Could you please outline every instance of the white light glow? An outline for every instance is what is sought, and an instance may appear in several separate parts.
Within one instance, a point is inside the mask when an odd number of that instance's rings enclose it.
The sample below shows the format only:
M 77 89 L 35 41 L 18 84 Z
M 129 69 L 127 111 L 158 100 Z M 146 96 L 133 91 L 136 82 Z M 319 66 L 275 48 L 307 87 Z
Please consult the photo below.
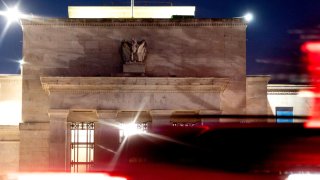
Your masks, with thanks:
M 69 6 L 68 9 L 69 18 L 132 18 L 132 6 L 114 6 L 110 7 L 106 6 Z M 173 15 L 194 16 L 195 14 L 195 6 L 134 6 L 133 17 L 136 18 L 166 18 L 164 19 L 172 18 Z
M 309 91 L 303 90 L 305 91 L 300 91 L 298 92 L 298 96 L 301 97 L 311 98 L 315 97 L 315 93 L 311 91 Z
M 6 15 L 7 18 L 9 22 L 17 21 L 19 19 L 20 13 L 16 7 L 12 8 L 8 8 Z
M 288 176 L 287 180 L 319 180 L 320 178 L 320 174 L 292 174 Z
M 242 17 L 248 22 L 251 22 L 252 21 L 254 17 L 252 13 L 248 13 Z
M 130 124 L 125 124 L 121 125 L 120 129 L 125 137 L 131 136 L 143 133 L 145 132 L 141 129 L 139 128 L 138 127 L 136 123 L 128 123 Z
M 17 6 L 13 7 L 8 7 L 6 11 L 1 11 L 0 14 L 1 15 L 7 18 L 8 22 L 8 23 L 17 22 L 18 22 L 23 15 L 19 10 Z
M 21 114 L 22 109 L 22 105 L 21 102 L 12 100 L 13 101 L 0 101 L 0 125 L 16 125 L 20 123 L 22 119 Z
M 17 62 L 21 65 L 23 65 L 27 63 L 22 59 Z

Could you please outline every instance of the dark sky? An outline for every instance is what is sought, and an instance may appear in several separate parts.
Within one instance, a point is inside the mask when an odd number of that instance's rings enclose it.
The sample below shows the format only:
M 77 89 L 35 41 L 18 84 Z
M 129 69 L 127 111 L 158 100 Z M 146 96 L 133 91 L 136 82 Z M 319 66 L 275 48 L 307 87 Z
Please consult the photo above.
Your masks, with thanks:
M 301 56 L 299 49 L 300 44 L 305 41 L 300 38 L 302 34 L 297 34 L 297 32 L 309 35 L 318 33 L 320 22 L 320 0 L 224 0 L 216 1 L 212 0 L 172 0 L 173 5 L 196 5 L 196 18 L 225 18 L 238 17 L 243 15 L 247 12 L 252 12 L 255 16 L 254 21 L 249 24 L 247 32 L 247 74 L 276 74 L 275 78 L 279 77 L 283 77 L 283 74 L 299 74 L 303 65 L 300 60 Z M 110 5 L 112 1 L 108 0 L 21 0 L 18 7 L 25 13 L 47 17 L 62 18 L 67 18 L 67 5 Z M 8 30 L 0 42 L 0 74 L 13 74 L 19 72 L 19 65 L 14 61 L 22 58 L 22 33 L 18 25 L 12 25 Z M 0 33 L 4 30 L 6 20 L 0 16 Z M 2 0 L 9 5 L 20 1 L 10 0 Z M 116 3 L 123 2 L 130 2 L 130 0 L 112 0 Z M 5 6 L 1 4 L 0 8 L 4 10 Z

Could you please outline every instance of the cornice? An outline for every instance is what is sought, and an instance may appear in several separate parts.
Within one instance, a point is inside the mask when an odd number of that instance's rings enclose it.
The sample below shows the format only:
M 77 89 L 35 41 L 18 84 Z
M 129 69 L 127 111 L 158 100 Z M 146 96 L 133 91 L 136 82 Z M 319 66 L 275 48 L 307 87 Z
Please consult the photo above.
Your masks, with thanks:
M 266 94 L 271 95 L 298 95 L 299 93 L 297 90 L 296 92 L 284 91 L 280 92 L 282 91 L 275 91 L 273 92 L 269 92 Z
M 22 25 L 25 26 L 76 26 L 95 27 L 99 26 L 100 27 L 129 27 L 138 26 L 143 27 L 176 26 L 196 26 L 194 27 L 203 26 L 240 26 L 247 27 L 247 23 L 240 18 L 234 18 L 224 19 L 220 18 L 210 19 L 178 19 L 180 20 L 174 19 L 50 19 L 38 18 L 34 18 L 30 20 L 26 19 L 22 20 Z
M 271 76 L 267 76 L 266 74 L 266 76 L 262 75 L 258 76 L 246 76 L 246 81 L 249 82 L 267 82 L 267 83 L 271 80 Z
M 22 83 L 22 77 L 20 76 L 14 76 L 11 75 L 7 76 L 0 76 L 0 84 L 3 83 Z
M 224 91 L 229 82 L 228 78 L 169 78 L 125 77 L 41 77 L 41 83 L 43 88 L 48 94 L 55 93 L 69 93 L 78 94 L 89 93 L 94 94 L 123 92 L 124 93 L 147 93 L 158 92 L 175 93 L 182 92 L 186 93 L 197 92 L 199 93 L 204 92 L 219 92 Z
M 267 90 L 267 94 L 270 95 L 298 95 L 299 93 L 300 92 L 306 90 L 311 90 L 315 87 L 308 85 L 284 85 L 278 84 L 280 85 L 268 85 Z
M 26 123 L 27 122 L 23 123 L 20 123 L 19 125 L 19 129 L 20 131 L 25 130 L 49 130 L 50 128 L 50 123 L 38 122 L 30 122 Z
M 67 120 L 66 119 L 69 113 L 69 109 L 49 109 L 48 112 L 49 117 L 51 118 L 56 117 L 54 118 L 59 118 L 63 120 Z

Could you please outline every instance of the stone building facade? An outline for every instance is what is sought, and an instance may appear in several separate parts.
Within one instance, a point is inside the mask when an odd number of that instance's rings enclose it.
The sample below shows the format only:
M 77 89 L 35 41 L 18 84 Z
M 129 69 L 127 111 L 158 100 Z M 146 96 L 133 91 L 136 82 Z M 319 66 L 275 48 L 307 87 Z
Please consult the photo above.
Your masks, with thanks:
M 102 122 L 120 121 L 121 117 L 129 119 L 137 112 L 143 112 L 152 124 L 172 124 L 171 118 L 160 118 L 164 116 L 170 117 L 174 113 L 209 114 L 246 114 L 246 23 L 241 19 L 193 19 L 175 20 L 125 19 L 100 20 L 76 19 L 40 19 L 31 21 L 23 20 L 23 48 L 25 64 L 22 73 L 23 95 L 22 125 L 20 125 L 21 141 L 20 155 L 20 170 L 41 170 L 50 168 L 58 170 L 68 169 L 66 147 L 69 138 L 67 134 L 70 123 L 80 121 L 87 121 L 85 117 L 92 118 L 96 125 L 96 134 L 102 127 Z M 139 41 L 144 40 L 147 44 L 147 53 L 144 74 L 139 74 L 124 73 L 120 49 L 122 40 L 130 40 L 133 38 Z M 95 147 L 98 153 L 100 147 Z M 96 137 L 96 143 L 100 140 Z M 109 148 L 117 148 L 117 145 Z M 33 145 L 29 146 L 31 140 Z
M 18 128 L 5 126 L 7 135 L 0 134 L 0 137 L 10 137 L 16 144 L 11 147 L 7 145 L 7 149 L 13 148 L 17 153 L 11 156 L 17 158 L 12 161 L 12 166 L 22 171 L 46 171 L 50 170 L 73 171 L 77 165 L 73 156 L 75 147 L 80 145 L 75 143 L 76 132 L 85 130 L 87 134 L 92 133 L 85 143 L 93 149 L 86 152 L 92 155 L 85 166 L 92 166 L 93 160 L 96 167 L 101 167 L 112 161 L 114 154 L 110 153 L 119 149 L 122 139 L 121 129 L 115 127 L 135 121 L 142 129 L 151 126 L 167 126 L 201 124 L 221 122 L 231 122 L 235 120 L 214 118 L 208 119 L 181 119 L 173 118 L 174 115 L 226 115 L 265 114 L 271 112 L 267 97 L 269 76 L 246 76 L 246 23 L 241 19 L 90 19 L 35 19 L 22 21 L 23 29 L 23 51 L 25 63 L 19 81 L 22 94 L 22 121 Z M 129 42 L 133 39 L 146 42 L 146 55 L 143 63 L 124 63 L 122 45 L 124 41 Z M 4 151 L 0 156 L 6 156 Z M 110 150 L 109 154 L 105 149 Z

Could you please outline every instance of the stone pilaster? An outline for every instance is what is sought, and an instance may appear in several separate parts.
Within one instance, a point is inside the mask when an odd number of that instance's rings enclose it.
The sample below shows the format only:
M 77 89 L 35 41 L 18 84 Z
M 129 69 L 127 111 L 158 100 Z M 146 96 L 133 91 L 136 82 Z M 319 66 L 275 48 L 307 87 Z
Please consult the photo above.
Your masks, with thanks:
M 120 142 L 119 129 L 115 126 L 119 123 L 116 120 L 118 112 L 117 110 L 98 110 L 97 112 L 99 120 L 95 123 L 95 127 L 94 140 L 95 142 L 94 157 L 95 170 L 100 171 L 104 171 L 108 167 L 108 163 L 110 163 L 115 155 L 115 153 L 118 149 L 120 145 Z
M 57 171 L 66 171 L 69 167 L 68 161 L 69 157 L 68 138 L 68 129 L 67 118 L 70 110 L 52 109 L 47 113 L 49 114 L 50 122 L 50 129 L 49 148 L 50 146 L 49 154 L 50 170 Z
M 27 122 L 19 124 L 20 136 L 20 158 L 19 167 L 20 171 L 48 171 L 49 169 L 49 132 L 50 127 L 48 123 L 38 123 L 32 122 L 26 123 Z
M 151 109 L 150 114 L 152 118 L 152 126 L 171 126 L 172 124 L 170 120 L 171 115 L 173 114 L 174 110 L 152 110 Z

